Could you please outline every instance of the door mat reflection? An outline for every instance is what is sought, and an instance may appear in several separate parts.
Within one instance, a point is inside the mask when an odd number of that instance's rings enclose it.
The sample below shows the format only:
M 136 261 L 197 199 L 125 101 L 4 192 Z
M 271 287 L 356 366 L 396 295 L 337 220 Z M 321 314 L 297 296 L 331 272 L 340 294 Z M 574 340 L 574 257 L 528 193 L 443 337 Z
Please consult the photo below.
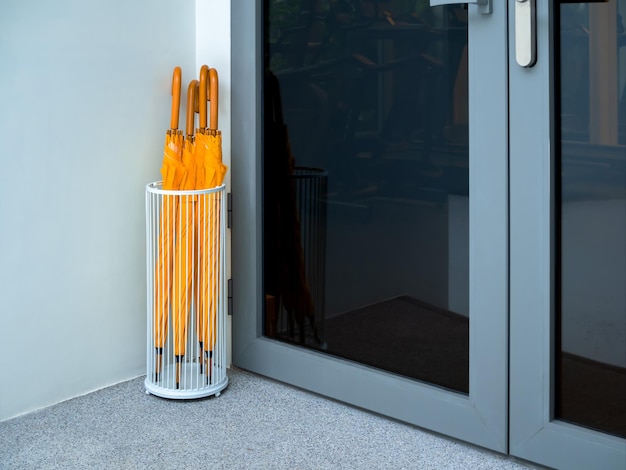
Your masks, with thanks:
M 464 393 L 469 392 L 469 319 L 464 316 L 435 307 L 408 296 L 401 296 L 327 319 L 325 327 L 326 333 L 327 353 L 374 367 Z

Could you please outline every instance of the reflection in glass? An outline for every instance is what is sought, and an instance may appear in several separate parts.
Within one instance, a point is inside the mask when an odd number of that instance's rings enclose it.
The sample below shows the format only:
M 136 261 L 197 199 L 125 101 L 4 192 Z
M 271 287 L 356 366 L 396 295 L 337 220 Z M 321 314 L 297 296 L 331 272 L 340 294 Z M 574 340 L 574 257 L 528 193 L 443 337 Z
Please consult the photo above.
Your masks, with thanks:
M 265 0 L 264 157 L 264 335 L 461 392 L 469 392 L 468 169 L 467 62 L 467 10 L 462 6 L 429 7 L 427 0 Z
M 564 4 L 560 6 L 560 95 L 557 99 L 561 117 L 560 180 L 559 228 L 557 237 L 559 258 L 557 277 L 560 287 L 560 302 L 557 322 L 556 381 L 555 414 L 557 418 L 620 436 L 626 437 L 626 39 L 623 17 L 626 10 L 626 0 L 612 0 L 604 3 Z

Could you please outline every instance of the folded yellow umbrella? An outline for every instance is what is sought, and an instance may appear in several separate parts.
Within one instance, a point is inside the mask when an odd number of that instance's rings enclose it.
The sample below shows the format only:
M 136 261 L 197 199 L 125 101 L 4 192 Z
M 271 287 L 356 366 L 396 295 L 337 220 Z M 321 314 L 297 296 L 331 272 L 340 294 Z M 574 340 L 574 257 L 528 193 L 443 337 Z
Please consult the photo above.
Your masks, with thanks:
M 167 336 L 169 306 L 175 223 L 177 215 L 177 201 L 175 197 L 167 195 L 163 199 L 160 218 L 158 250 L 155 273 L 154 328 L 154 343 L 157 355 L 155 367 L 155 381 L 159 380 L 163 347 Z M 183 139 L 182 131 L 178 130 L 181 88 L 181 67 L 175 67 L 173 72 L 172 85 L 172 100 L 170 129 L 166 132 L 163 161 L 161 171 L 163 181 L 162 186 L 165 190 L 178 190 L 184 174 L 182 161 Z
M 180 195 L 176 225 L 177 227 L 173 264 L 171 301 L 174 345 L 174 353 L 176 357 L 176 385 L 179 389 L 181 364 L 185 354 L 187 337 L 188 315 L 191 307 L 192 295 L 191 289 L 195 268 L 196 251 L 195 205 L 198 197 L 194 195 Z M 197 106 L 197 100 L 198 80 L 192 80 L 188 87 L 187 104 L 186 137 L 183 145 L 182 158 L 184 172 L 179 189 L 183 191 L 196 190 L 196 177 L 194 127 L 195 110 Z
M 220 219 L 221 193 L 212 193 L 200 198 L 196 207 L 196 213 L 199 267 L 196 271 L 197 298 L 196 302 L 197 314 L 197 334 L 203 356 L 201 364 L 206 363 L 205 371 L 208 380 L 210 380 L 212 365 L 212 354 L 215 338 L 219 287 Z M 200 72 L 199 91 L 199 128 L 196 134 L 195 149 L 197 176 L 196 189 L 209 189 L 222 185 L 227 169 L 222 160 L 222 152 L 221 133 L 218 129 L 218 101 L 219 87 L 217 71 L 203 64 Z M 210 103 L 210 119 L 207 127 L 207 99 Z

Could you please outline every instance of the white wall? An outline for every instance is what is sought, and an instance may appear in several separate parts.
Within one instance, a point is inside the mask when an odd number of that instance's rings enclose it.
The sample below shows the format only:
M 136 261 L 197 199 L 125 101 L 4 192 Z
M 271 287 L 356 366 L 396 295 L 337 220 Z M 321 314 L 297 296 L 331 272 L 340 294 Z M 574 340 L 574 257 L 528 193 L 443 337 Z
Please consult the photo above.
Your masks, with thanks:
M 195 2 L 171 0 L 55 0 L 3 0 L 0 16 L 0 162 L 0 421 L 60 401 L 145 373 L 146 299 L 144 184 L 158 179 L 165 132 L 169 125 L 171 73 L 176 64 L 189 71 L 196 67 Z

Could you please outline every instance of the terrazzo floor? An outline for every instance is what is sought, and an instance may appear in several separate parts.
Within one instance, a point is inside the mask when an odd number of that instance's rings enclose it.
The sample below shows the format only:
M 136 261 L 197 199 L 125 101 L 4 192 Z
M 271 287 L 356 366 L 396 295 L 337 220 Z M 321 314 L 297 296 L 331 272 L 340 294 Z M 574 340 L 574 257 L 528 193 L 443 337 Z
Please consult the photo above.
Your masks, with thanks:
M 7 469 L 369 469 L 486 469 L 519 470 L 536 467 L 392 420 L 244 371 L 234 368 L 228 370 L 229 384 L 220 396 L 193 400 L 171 400 L 145 394 L 143 376 L 0 423 L 0 469 Z

